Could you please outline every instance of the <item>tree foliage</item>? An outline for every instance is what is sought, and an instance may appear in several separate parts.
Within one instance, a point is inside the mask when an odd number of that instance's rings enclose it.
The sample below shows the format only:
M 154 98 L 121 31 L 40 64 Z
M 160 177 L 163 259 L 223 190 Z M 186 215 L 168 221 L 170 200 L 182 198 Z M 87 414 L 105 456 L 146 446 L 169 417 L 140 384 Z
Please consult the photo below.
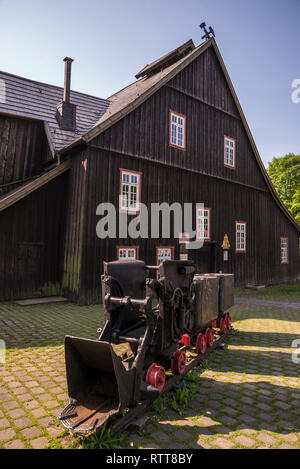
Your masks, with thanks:
M 271 162 L 268 163 L 268 173 L 276 190 L 286 207 L 297 221 L 300 225 L 300 155 L 296 155 L 292 153 L 286 155 L 278 158 L 274 157 Z

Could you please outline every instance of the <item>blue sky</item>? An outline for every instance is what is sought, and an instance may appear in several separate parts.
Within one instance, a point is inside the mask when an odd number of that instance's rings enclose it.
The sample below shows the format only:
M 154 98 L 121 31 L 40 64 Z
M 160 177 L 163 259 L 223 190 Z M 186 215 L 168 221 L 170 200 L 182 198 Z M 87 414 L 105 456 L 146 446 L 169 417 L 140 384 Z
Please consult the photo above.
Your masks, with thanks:
M 50 0 L 0 0 L 0 70 L 62 87 L 64 66 L 62 59 L 67 55 L 75 59 L 72 70 L 72 85 L 73 89 L 105 98 L 133 81 L 135 73 L 147 64 L 191 38 L 197 46 L 201 41 L 202 32 L 198 26 L 203 21 L 215 28 L 217 42 L 257 145 L 265 165 L 275 156 L 280 156 L 289 152 L 300 153 L 300 104 L 294 104 L 291 99 L 292 81 L 300 77 L 300 30 L 299 26 L 300 10 L 300 0 L 97 0 Z

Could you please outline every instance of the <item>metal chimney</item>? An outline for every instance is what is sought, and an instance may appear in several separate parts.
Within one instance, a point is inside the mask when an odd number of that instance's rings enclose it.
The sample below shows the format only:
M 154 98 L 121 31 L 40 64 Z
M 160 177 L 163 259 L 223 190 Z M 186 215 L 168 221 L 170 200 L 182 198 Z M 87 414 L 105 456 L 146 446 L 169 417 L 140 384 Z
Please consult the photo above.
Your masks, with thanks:
M 65 57 L 64 60 L 65 64 L 64 85 L 64 90 L 63 101 L 58 104 L 57 107 L 56 117 L 60 127 L 65 130 L 75 130 L 76 126 L 76 105 L 70 102 L 70 95 L 71 73 L 71 67 L 73 59 L 69 57 Z
M 66 57 L 63 59 L 65 63 L 65 67 L 64 86 L 64 99 L 62 99 L 66 102 L 70 102 L 70 94 L 71 74 L 71 67 L 73 60 L 72 58 Z

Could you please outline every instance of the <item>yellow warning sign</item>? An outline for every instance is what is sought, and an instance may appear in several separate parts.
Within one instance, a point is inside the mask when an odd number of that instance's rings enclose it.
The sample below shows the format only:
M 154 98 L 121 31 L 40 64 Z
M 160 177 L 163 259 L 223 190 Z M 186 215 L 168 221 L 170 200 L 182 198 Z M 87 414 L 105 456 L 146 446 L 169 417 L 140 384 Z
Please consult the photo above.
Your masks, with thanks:
M 222 247 L 224 249 L 228 250 L 230 247 L 230 245 L 227 233 L 224 236 Z

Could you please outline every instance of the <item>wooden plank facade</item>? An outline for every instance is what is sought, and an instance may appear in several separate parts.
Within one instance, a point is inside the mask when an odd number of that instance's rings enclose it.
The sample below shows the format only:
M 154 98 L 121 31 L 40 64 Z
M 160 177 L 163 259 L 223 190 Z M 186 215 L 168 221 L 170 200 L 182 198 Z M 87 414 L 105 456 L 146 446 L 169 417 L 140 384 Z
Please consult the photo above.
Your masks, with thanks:
M 291 221 L 271 192 L 254 150 L 242 116 L 214 47 L 209 45 L 204 51 L 131 111 L 93 138 L 84 140 L 71 150 L 62 152 L 62 158 L 70 158 L 72 162 L 70 171 L 6 210 L 1 225 L 19 234 L 10 240 L 11 250 L 3 253 L 2 278 L 6 294 L 1 293 L 2 298 L 14 297 L 38 291 L 44 292 L 40 283 L 58 286 L 56 290 L 80 304 L 100 302 L 100 277 L 104 262 L 117 259 L 117 248 L 121 246 L 138 246 L 138 256 L 152 266 L 157 262 L 157 246 L 171 246 L 175 259 L 179 257 L 180 247 L 178 238 L 162 239 L 98 239 L 96 233 L 96 225 L 99 220 L 95 210 L 100 202 L 110 202 L 119 210 L 120 168 L 141 173 L 140 193 L 142 202 L 148 206 L 152 203 L 203 203 L 210 211 L 210 239 L 201 249 L 189 251 L 189 258 L 194 259 L 200 272 L 211 271 L 234 272 L 237 285 L 279 283 L 299 280 L 299 227 Z M 49 270 L 42 276 L 33 274 L 27 288 L 19 287 L 26 276 L 26 266 L 16 278 L 12 273 L 8 284 L 4 281 L 11 258 L 15 258 L 16 243 L 20 243 L 22 238 L 24 242 L 42 242 L 47 249 L 36 254 Z M 170 145 L 170 110 L 185 116 L 185 149 L 174 148 Z M 235 168 L 224 166 L 224 136 L 235 140 Z M 236 221 L 246 222 L 246 252 L 236 252 Z M 20 211 L 30 214 L 32 205 L 36 207 L 28 219 L 27 228 L 21 228 L 16 220 Z M 281 237 L 288 237 L 288 263 L 281 263 Z M 222 242 L 226 232 L 231 245 L 228 261 L 223 260 Z M 33 234 L 35 216 L 43 230 Z M 136 83 L 144 85 L 147 81 L 142 79 Z M 0 245 L 4 246 L 9 242 L 6 238 Z M 193 222 L 196 226 L 196 209 Z

